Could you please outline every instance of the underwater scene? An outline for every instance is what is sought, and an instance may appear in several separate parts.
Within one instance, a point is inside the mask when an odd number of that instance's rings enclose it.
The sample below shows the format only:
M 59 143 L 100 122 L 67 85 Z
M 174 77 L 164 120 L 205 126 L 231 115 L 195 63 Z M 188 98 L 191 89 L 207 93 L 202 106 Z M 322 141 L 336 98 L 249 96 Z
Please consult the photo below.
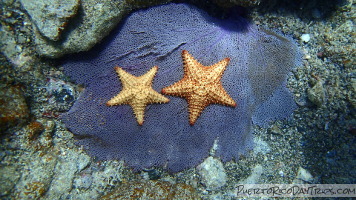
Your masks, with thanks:
M 35 0 L 2 0 L 0 16 L 0 89 L 0 199 L 182 199 L 292 199 L 300 197 L 307 199 L 325 198 L 332 199 L 356 197 L 356 127 L 355 6 L 353 0 L 155 0 L 148 1 L 132 0 Z

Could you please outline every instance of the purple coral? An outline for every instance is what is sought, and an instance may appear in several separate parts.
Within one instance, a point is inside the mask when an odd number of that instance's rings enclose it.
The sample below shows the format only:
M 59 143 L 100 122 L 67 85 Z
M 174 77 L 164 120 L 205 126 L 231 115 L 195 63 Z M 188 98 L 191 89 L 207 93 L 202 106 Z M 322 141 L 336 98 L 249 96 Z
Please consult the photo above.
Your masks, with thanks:
M 154 166 L 165 166 L 172 172 L 180 171 L 198 164 L 207 156 L 214 142 L 217 141 L 218 149 L 215 155 L 221 157 L 224 162 L 235 158 L 252 148 L 251 122 L 264 126 L 271 120 L 288 118 L 296 107 L 292 96 L 286 87 L 286 79 L 290 70 L 300 63 L 300 54 L 296 45 L 291 39 L 271 31 L 248 24 L 246 20 L 223 20 L 215 19 L 193 6 L 182 4 L 169 4 L 135 12 L 104 42 L 91 51 L 70 57 L 63 65 L 66 73 L 86 88 L 69 112 L 61 116 L 62 120 L 73 133 L 81 136 L 78 143 L 84 146 L 90 154 L 100 159 L 121 159 L 137 170 Z M 166 104 L 148 106 L 145 113 L 145 125 L 138 126 L 129 105 L 108 107 L 104 104 L 122 88 L 114 69 L 116 65 L 137 76 L 142 74 L 155 65 L 160 67 L 152 85 L 158 91 L 182 78 L 183 74 L 182 60 L 180 54 L 183 49 L 187 50 L 204 65 L 211 65 L 226 57 L 231 59 L 222 79 L 223 86 L 237 103 L 237 107 L 233 108 L 219 105 L 212 105 L 206 108 L 194 126 L 189 126 L 187 104 L 183 98 L 169 97 L 171 101 Z

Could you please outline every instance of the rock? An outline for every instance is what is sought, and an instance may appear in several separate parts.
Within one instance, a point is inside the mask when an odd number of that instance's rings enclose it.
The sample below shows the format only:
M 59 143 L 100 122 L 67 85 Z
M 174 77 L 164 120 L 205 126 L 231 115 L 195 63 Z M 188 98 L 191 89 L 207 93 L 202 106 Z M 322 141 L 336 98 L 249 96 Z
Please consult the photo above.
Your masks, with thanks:
M 93 178 L 90 174 L 86 174 L 84 173 L 73 181 L 73 187 L 76 188 L 81 189 L 85 189 L 85 190 L 90 188 L 93 183 Z
M 82 171 L 85 168 L 90 164 L 90 156 L 89 156 L 86 154 L 79 154 L 77 158 L 77 167 L 78 171 Z
M 18 45 L 15 39 L 15 34 L 8 29 L 10 28 L 2 27 L 1 31 L 0 32 L 0 38 L 2 38 L 0 41 L 0 50 L 4 56 L 5 55 L 13 64 L 17 65 L 16 60 L 18 59 L 14 59 L 22 52 L 22 48 Z
M 239 181 L 239 184 L 258 184 L 259 182 L 259 180 L 263 172 L 263 168 L 261 164 L 260 166 L 259 164 L 255 166 L 252 170 L 251 175 L 246 178 L 246 179 Z
M 32 141 L 37 139 L 39 135 L 43 132 L 45 128 L 43 124 L 37 121 L 33 121 L 29 123 L 26 130 L 27 130 L 25 134 L 28 139 L 28 140 L 32 140 Z
M 260 153 L 264 155 L 266 155 L 269 151 L 270 153 L 271 149 L 267 142 L 263 140 L 259 137 L 254 137 L 254 145 L 255 143 L 253 151 L 256 156 L 259 152 Z
M 133 182 L 120 184 L 120 186 L 115 189 L 110 193 L 105 195 L 100 198 L 101 200 L 124 199 L 168 199 L 177 200 L 186 199 L 195 200 L 200 199 L 197 194 L 195 190 L 192 186 L 182 183 L 173 184 L 169 182 L 165 181 L 139 181 Z
M 308 98 L 311 102 L 319 107 L 324 103 L 325 99 L 325 90 L 323 86 L 323 81 L 319 80 L 318 80 L 315 85 L 311 88 L 309 88 L 307 92 Z
M 14 193 L 18 199 L 41 199 L 46 193 L 49 189 L 50 185 L 52 182 L 56 164 L 57 164 L 57 159 L 56 155 L 52 155 L 53 151 L 49 154 L 43 154 L 42 153 L 40 157 L 38 151 L 37 154 L 33 154 L 32 157 L 27 157 L 25 163 L 21 164 L 25 164 L 23 169 L 21 169 L 21 177 L 18 183 L 16 184 L 14 189 L 15 191 Z
M 57 158 L 59 158 L 55 168 L 53 179 L 51 182 L 50 189 L 46 195 L 52 199 L 60 199 L 65 198 L 67 194 L 71 191 L 75 176 L 76 173 L 84 167 L 88 165 L 90 161 L 89 157 L 85 154 L 80 154 L 77 150 L 67 149 L 62 151 L 62 154 Z
M 133 0 L 116 0 L 118 1 L 105 0 L 101 0 L 99 4 L 97 0 L 81 0 L 76 16 L 68 22 L 68 27 L 56 26 L 51 22 L 59 23 L 54 20 L 47 22 L 49 27 L 65 28 L 66 29 L 58 41 L 53 41 L 53 39 L 58 39 L 52 33 L 52 37 L 48 37 L 48 33 L 45 38 L 43 32 L 36 32 L 35 37 L 35 41 L 38 53 L 43 56 L 54 58 L 57 58 L 65 54 L 74 53 L 88 50 L 110 33 L 110 32 L 131 9 L 155 5 L 156 4 L 168 2 L 170 1 L 165 0 L 148 1 L 142 4 L 143 1 Z M 56 0 L 58 8 L 66 7 L 62 1 Z M 24 2 L 31 2 L 31 0 L 21 0 Z M 71 0 L 72 3 L 79 0 Z M 67 17 L 70 15 L 67 12 Z M 60 34 L 61 31 L 56 33 Z M 45 0 L 41 0 L 45 2 Z
M 20 87 L 14 86 L 0 85 L 0 134 L 2 133 L 9 128 L 16 126 L 20 127 L 24 125 L 29 119 L 29 110 L 24 96 L 22 91 Z
M 50 0 L 52 1 L 44 0 L 35 0 L 37 1 L 29 0 L 20 0 L 21 3 L 31 17 L 32 20 L 42 35 L 51 40 L 57 41 L 60 38 L 61 34 L 65 27 L 69 19 L 73 17 L 76 13 L 78 9 L 79 5 L 79 0 Z
M 11 190 L 15 185 L 19 179 L 21 175 L 19 169 L 14 165 L 1 165 L 0 168 L 1 173 L 0 174 L 0 196 L 5 195 L 7 195 L 11 193 Z
M 356 94 L 356 78 L 351 78 L 351 86 L 352 90 L 350 92 L 349 90 L 348 100 L 355 109 L 356 107 L 356 99 L 354 98 L 354 94 Z
M 224 167 L 222 163 L 219 159 L 212 157 L 208 157 L 205 161 L 198 166 L 197 165 L 198 173 L 199 173 L 201 177 L 201 181 L 207 188 L 207 190 L 214 190 L 219 188 L 225 185 L 227 180 L 227 178 Z
M 53 136 L 52 134 L 54 130 L 55 126 L 55 122 L 47 119 L 41 118 L 37 118 L 37 120 L 36 121 L 32 121 L 19 132 L 24 140 L 21 141 L 21 146 L 27 150 L 29 151 L 40 152 L 44 153 L 48 151 L 51 151 L 53 146 Z
M 101 187 L 109 186 L 113 186 L 119 182 L 121 182 L 123 178 L 122 179 L 123 173 L 123 162 L 113 161 L 108 161 L 106 164 L 106 166 L 103 170 L 97 171 L 93 173 L 93 177 L 94 181 L 100 185 L 101 184 L 102 184 Z
M 310 172 L 305 169 L 301 167 L 299 167 L 296 178 L 297 179 L 293 180 L 293 183 L 297 184 L 312 183 L 314 179 L 312 175 L 311 176 Z
M 82 0 L 77 15 L 70 23 L 62 39 L 56 42 L 47 39 L 40 34 L 36 34 L 35 41 L 38 53 L 43 56 L 55 58 L 55 57 L 59 57 L 65 54 L 89 50 L 93 46 L 110 32 L 118 23 L 127 12 L 128 10 L 125 1 L 118 1 L 104 0 L 99 3 L 95 0 Z
M 308 43 L 310 40 L 311 39 L 310 34 L 302 34 L 300 38 L 303 42 Z
M 270 131 L 274 134 L 279 135 L 283 134 L 282 130 L 276 125 L 273 125 L 270 129 Z

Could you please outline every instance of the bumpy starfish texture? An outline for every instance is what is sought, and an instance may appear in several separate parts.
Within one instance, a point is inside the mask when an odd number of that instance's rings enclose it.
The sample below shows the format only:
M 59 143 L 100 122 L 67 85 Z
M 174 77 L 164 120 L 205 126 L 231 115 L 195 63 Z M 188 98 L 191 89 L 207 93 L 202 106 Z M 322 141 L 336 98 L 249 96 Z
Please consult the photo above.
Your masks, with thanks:
M 142 125 L 144 121 L 144 115 L 145 109 L 148 104 L 157 103 L 166 103 L 170 100 L 152 89 L 152 82 L 155 75 L 159 67 L 155 66 L 150 69 L 147 73 L 141 76 L 137 77 L 125 71 L 119 67 L 115 67 L 115 71 L 116 71 L 121 81 L 123 87 L 121 92 L 106 103 L 107 106 L 112 106 L 125 104 L 129 104 L 132 108 L 134 112 L 137 121 L 139 125 Z
M 236 107 L 236 103 L 228 94 L 223 87 L 221 81 L 222 76 L 230 60 L 228 57 L 215 64 L 210 66 L 204 66 L 200 63 L 191 55 L 186 50 L 182 50 L 182 55 L 184 67 L 184 75 L 182 79 L 175 83 L 169 86 L 162 89 L 162 93 L 167 95 L 178 96 L 186 99 L 188 103 L 189 115 L 189 121 L 190 125 L 193 125 L 206 107 L 211 104 L 220 104 L 228 106 Z

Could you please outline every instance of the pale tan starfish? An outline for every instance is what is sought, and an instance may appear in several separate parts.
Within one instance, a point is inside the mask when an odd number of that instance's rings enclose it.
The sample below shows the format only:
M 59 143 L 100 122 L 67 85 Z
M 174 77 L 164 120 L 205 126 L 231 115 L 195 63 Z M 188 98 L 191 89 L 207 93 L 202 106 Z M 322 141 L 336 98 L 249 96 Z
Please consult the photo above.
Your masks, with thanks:
M 172 85 L 169 86 L 162 89 L 162 93 L 167 95 L 178 96 L 186 99 L 188 104 L 189 114 L 189 123 L 193 125 L 206 107 L 211 104 L 220 104 L 228 106 L 236 107 L 236 103 L 228 94 L 223 87 L 221 81 L 222 76 L 230 60 L 228 57 L 215 64 L 211 66 L 204 66 L 192 57 L 187 50 L 183 50 L 182 55 L 184 67 L 184 75 L 182 79 Z
M 112 106 L 116 105 L 129 104 L 132 108 L 134 112 L 137 121 L 139 125 L 142 125 L 144 121 L 144 115 L 145 109 L 148 104 L 157 103 L 166 103 L 170 100 L 152 89 L 152 82 L 155 75 L 159 67 L 155 66 L 145 74 L 141 76 L 137 77 L 125 71 L 119 67 L 115 67 L 115 71 L 116 71 L 121 81 L 123 87 L 121 92 L 106 103 L 107 106 Z

